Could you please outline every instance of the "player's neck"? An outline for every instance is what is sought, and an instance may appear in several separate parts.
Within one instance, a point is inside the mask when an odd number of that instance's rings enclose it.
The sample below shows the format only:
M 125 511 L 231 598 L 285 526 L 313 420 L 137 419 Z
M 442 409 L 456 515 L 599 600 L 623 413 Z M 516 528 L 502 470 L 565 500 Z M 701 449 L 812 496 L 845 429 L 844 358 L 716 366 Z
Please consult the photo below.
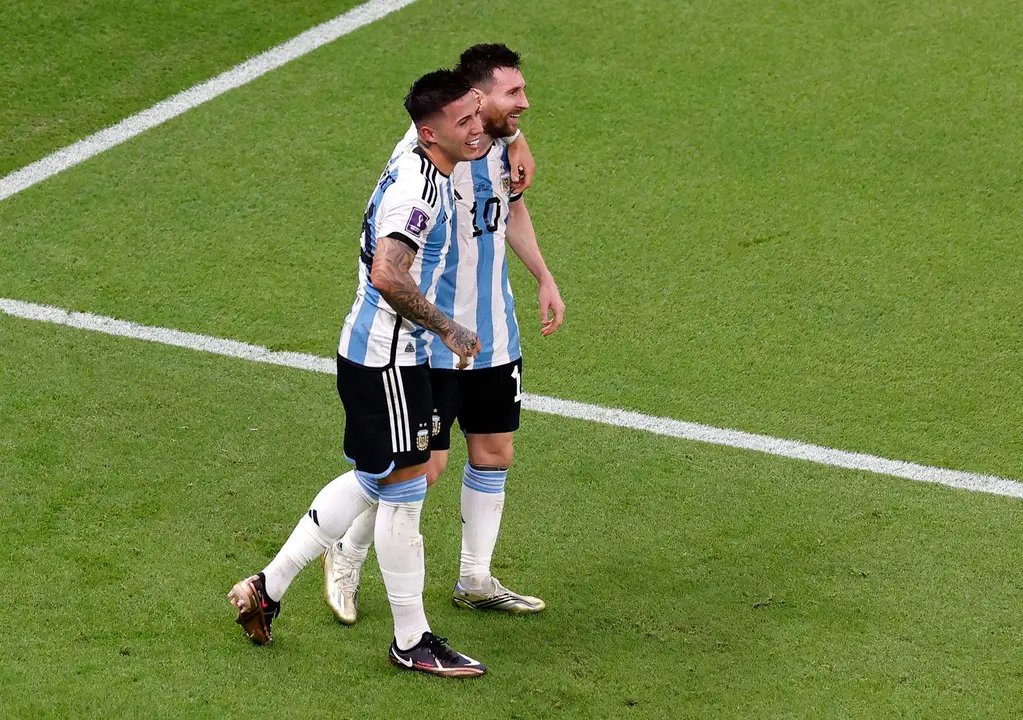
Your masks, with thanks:
M 480 147 L 480 153 L 478 157 L 482 157 L 488 153 L 497 139 L 486 133 L 481 134 Z
M 456 163 L 445 155 L 438 144 L 432 144 L 428 147 L 424 145 L 420 140 L 418 144 L 420 149 L 433 164 L 437 167 L 438 171 L 448 177 L 453 170 Z

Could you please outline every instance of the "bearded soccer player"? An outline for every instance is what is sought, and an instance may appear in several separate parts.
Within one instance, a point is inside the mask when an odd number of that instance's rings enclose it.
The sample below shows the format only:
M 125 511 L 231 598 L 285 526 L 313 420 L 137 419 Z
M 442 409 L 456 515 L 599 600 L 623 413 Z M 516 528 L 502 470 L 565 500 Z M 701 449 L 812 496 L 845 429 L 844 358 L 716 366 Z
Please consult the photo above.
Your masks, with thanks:
M 522 366 L 518 327 L 508 275 L 505 248 L 506 241 L 538 281 L 542 331 L 545 337 L 556 331 L 563 321 L 564 309 L 557 286 L 542 257 L 522 194 L 512 191 L 508 144 L 519 137 L 518 116 L 529 107 L 518 55 L 503 45 L 476 45 L 462 54 L 457 68 L 481 95 L 484 135 L 481 158 L 457 165 L 453 174 L 458 220 L 458 242 L 451 245 L 437 288 L 437 307 L 479 334 L 482 350 L 465 371 L 456 371 L 457 358 L 438 341 L 430 344 L 430 361 L 436 416 L 428 480 L 431 485 L 447 466 L 451 429 L 456 417 L 466 438 L 469 460 L 463 471 L 461 498 L 462 540 L 459 577 L 453 593 L 453 602 L 460 607 L 524 614 L 540 612 L 546 607 L 541 599 L 507 590 L 492 574 L 490 567 L 503 513 L 505 481 L 513 458 L 513 434 L 519 425 L 522 385 Z M 351 625 L 357 620 L 357 592 L 361 568 L 373 538 L 374 519 L 371 510 L 356 519 L 346 536 L 324 554 L 324 598 L 339 621 Z
M 430 630 L 423 604 L 425 561 L 419 523 L 426 486 L 434 406 L 427 360 L 428 337 L 450 351 L 461 369 L 479 352 L 478 335 L 436 307 L 437 283 L 444 271 L 448 248 L 454 240 L 455 195 L 450 176 L 458 162 L 478 156 L 482 130 L 478 98 L 461 74 L 444 70 L 424 75 L 412 87 L 404 103 L 417 131 L 413 138 L 396 148 L 370 199 L 363 224 L 357 298 L 342 327 L 337 360 L 337 386 L 346 415 L 344 452 L 355 467 L 323 488 L 275 558 L 261 573 L 238 582 L 227 596 L 238 611 L 237 621 L 256 644 L 271 642 L 271 622 L 279 615 L 281 598 L 298 572 L 344 534 L 354 519 L 370 509 L 374 510 L 377 554 L 393 616 L 394 637 L 388 653 L 390 662 L 398 667 L 451 677 L 480 676 L 486 671 L 482 663 L 452 649 Z

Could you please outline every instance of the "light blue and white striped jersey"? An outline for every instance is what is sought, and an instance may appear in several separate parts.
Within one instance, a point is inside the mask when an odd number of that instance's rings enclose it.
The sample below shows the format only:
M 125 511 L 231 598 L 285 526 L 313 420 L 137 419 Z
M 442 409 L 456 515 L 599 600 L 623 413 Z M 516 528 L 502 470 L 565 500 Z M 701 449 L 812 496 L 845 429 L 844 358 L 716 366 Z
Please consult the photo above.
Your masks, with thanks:
M 482 369 L 506 364 L 521 358 L 520 335 L 508 273 L 505 240 L 510 204 L 521 196 L 512 192 L 507 144 L 496 140 L 486 155 L 476 161 L 459 163 L 452 174 L 457 212 L 457 242 L 449 245 L 445 266 L 437 283 L 436 304 L 439 310 L 478 334 L 482 350 L 469 364 L 468 369 Z M 458 357 L 431 333 L 429 346 L 431 367 L 450 370 L 457 367 Z
M 454 193 L 450 178 L 442 174 L 418 146 L 413 133 L 398 143 L 369 201 L 363 224 L 357 296 L 341 330 L 338 354 L 351 362 L 368 367 L 408 366 L 426 363 L 428 359 L 428 337 L 433 336 L 420 326 L 398 316 L 370 281 L 370 270 L 378 239 L 395 233 L 417 252 L 410 273 L 425 297 L 436 305 L 437 278 L 444 272 L 449 246 L 454 244 L 456 223 Z

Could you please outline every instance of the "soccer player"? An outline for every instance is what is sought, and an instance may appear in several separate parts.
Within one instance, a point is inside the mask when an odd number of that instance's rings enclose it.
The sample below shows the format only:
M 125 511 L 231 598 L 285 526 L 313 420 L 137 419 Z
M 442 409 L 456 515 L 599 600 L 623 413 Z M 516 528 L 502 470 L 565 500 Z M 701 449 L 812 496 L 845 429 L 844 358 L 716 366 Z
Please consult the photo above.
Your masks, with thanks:
M 519 115 L 529 107 L 518 55 L 503 45 L 476 45 L 462 54 L 457 68 L 481 95 L 484 132 L 483 155 L 472 162 L 458 164 L 453 174 L 458 215 L 458 242 L 450 245 L 445 269 L 438 281 L 437 306 L 479 334 L 482 349 L 466 371 L 456 372 L 457 357 L 437 341 L 430 345 L 430 362 L 435 404 L 435 430 L 428 476 L 429 485 L 446 469 L 450 445 L 450 430 L 456 417 L 465 435 L 469 459 L 463 471 L 461 496 L 462 540 L 459 577 L 452 596 L 456 606 L 524 614 L 540 612 L 546 607 L 541 599 L 507 590 L 491 573 L 490 565 L 502 518 L 506 477 L 513 458 L 513 433 L 519 426 L 522 380 L 522 367 L 518 325 L 508 275 L 505 248 L 506 241 L 538 281 L 542 331 L 545 337 L 556 331 L 563 321 L 564 309 L 554 278 L 545 265 L 523 197 L 511 189 L 508 141 L 519 136 Z M 373 538 L 374 521 L 371 510 L 358 518 L 341 541 L 331 546 L 324 558 L 324 597 L 340 622 L 353 625 L 357 618 L 357 592 L 361 568 Z
M 396 148 L 370 199 L 364 219 L 357 298 L 342 327 L 337 357 L 337 387 L 346 415 L 344 452 L 356 467 L 323 487 L 276 557 L 257 575 L 239 581 L 227 596 L 238 609 L 238 621 L 252 640 L 261 645 L 272 641 L 271 622 L 278 616 L 282 597 L 297 573 L 347 531 L 352 521 L 369 508 L 376 510 L 375 538 L 378 558 L 393 616 L 394 636 L 388 658 L 395 666 L 451 677 L 483 675 L 484 664 L 450 648 L 445 639 L 432 634 L 425 615 L 422 596 L 425 573 L 423 542 L 418 528 L 426 488 L 433 405 L 427 358 L 427 330 L 454 355 L 461 369 L 479 352 L 478 335 L 435 307 L 437 281 L 445 270 L 446 251 L 454 238 L 454 193 L 450 176 L 457 162 L 477 157 L 482 133 L 478 98 L 461 74 L 443 69 L 426 75 L 414 83 L 404 103 L 416 128 L 416 138 Z

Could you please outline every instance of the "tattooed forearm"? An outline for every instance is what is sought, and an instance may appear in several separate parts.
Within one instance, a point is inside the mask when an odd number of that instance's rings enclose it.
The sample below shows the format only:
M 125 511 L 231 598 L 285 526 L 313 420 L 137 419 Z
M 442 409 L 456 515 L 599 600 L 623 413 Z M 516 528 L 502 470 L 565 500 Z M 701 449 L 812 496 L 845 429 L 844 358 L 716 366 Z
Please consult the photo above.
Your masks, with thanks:
M 474 350 L 477 346 L 478 338 L 474 332 L 456 323 L 452 323 L 452 332 L 450 342 L 451 346 L 474 357 L 475 353 Z
M 475 334 L 455 322 L 429 302 L 416 285 L 409 272 L 415 257 L 413 250 L 403 243 L 388 237 L 380 240 L 373 263 L 372 281 L 384 298 L 399 315 L 435 333 L 443 339 L 450 338 L 455 347 L 468 349 L 474 347 L 476 340 Z
M 441 336 L 446 336 L 452 332 L 453 322 L 426 299 L 415 285 L 410 286 L 402 285 L 394 288 L 388 293 L 382 293 L 390 305 L 399 315 L 436 333 Z

